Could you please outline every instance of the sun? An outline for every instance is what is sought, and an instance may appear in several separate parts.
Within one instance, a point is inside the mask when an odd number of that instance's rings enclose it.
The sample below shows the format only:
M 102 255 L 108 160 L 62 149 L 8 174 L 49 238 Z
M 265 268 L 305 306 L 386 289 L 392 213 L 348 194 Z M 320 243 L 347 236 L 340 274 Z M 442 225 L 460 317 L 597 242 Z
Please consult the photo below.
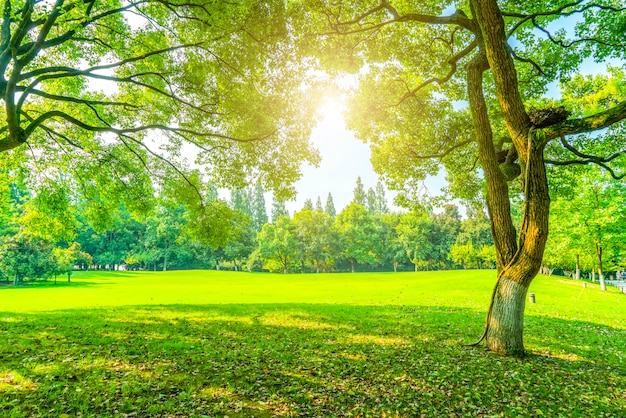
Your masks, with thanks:
M 318 113 L 321 118 L 321 122 L 326 123 L 336 123 L 343 122 L 344 118 L 344 114 L 346 106 L 344 98 L 336 96 L 329 96 L 325 97 L 318 108 Z

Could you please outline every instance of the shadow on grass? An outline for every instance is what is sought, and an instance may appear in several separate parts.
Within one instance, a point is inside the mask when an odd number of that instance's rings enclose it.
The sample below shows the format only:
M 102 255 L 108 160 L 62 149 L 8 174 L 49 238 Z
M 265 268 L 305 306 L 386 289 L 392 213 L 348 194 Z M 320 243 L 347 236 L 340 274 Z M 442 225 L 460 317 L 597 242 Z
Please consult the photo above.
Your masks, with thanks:
M 70 282 L 67 281 L 67 276 L 58 276 L 55 282 L 54 278 L 43 280 L 20 282 L 19 286 L 13 286 L 12 281 L 0 281 L 0 291 L 5 290 L 21 290 L 47 288 L 62 287 L 85 287 L 98 286 L 106 283 L 108 279 L 118 279 L 122 278 L 127 279 L 132 278 L 136 278 L 137 276 L 130 273 L 120 272 L 98 272 L 98 281 L 83 280 L 84 275 L 88 275 L 90 272 L 79 272 L 73 275 Z
M 3 361 L 0 366 L 0 415 L 5 416 L 124 416 L 354 416 L 489 416 L 501 414 L 505 416 L 624 416 L 626 377 L 626 330 L 586 323 L 541 317 L 527 317 L 527 344 L 534 354 L 522 360 L 494 356 L 480 349 L 462 347 L 482 332 L 483 314 L 459 308 L 445 307 L 278 304 L 272 305 L 190 305 L 144 306 L 20 315 L 0 313 Z

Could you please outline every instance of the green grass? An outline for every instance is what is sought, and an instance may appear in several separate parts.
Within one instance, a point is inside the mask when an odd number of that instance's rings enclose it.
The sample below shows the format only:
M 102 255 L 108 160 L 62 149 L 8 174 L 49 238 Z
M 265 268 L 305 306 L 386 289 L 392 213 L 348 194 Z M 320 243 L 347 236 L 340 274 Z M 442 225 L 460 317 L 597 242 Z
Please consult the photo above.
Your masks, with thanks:
M 480 335 L 495 273 L 490 271 L 353 274 L 283 275 L 190 271 L 159 273 L 76 273 L 71 284 L 60 282 L 16 288 L 0 288 L 0 417 L 82 417 L 320 416 L 537 416 L 626 417 L 626 296 L 613 289 L 602 293 L 595 284 L 583 289 L 582 283 L 555 277 L 537 277 L 530 290 L 536 294 L 537 304 L 527 305 L 525 339 L 530 355 L 522 360 L 491 355 L 480 348 L 463 347 Z

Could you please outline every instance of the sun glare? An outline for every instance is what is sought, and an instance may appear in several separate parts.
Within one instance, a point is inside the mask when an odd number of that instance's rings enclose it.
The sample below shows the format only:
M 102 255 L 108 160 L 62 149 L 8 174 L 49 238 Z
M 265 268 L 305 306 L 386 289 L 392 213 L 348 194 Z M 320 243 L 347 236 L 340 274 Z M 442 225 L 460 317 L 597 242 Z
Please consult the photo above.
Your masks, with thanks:
M 339 122 L 343 122 L 343 113 L 345 110 L 345 103 L 343 99 L 338 97 L 327 97 L 322 103 L 318 109 L 318 112 L 321 117 L 321 122 L 325 123 L 332 122 L 336 123 Z

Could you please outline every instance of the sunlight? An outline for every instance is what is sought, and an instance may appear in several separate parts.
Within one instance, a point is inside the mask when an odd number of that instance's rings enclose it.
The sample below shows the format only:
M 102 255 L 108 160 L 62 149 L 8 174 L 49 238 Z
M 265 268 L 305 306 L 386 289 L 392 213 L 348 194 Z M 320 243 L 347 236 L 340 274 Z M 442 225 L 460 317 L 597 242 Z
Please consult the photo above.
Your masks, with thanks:
M 324 99 L 318 109 L 318 113 L 321 117 L 320 123 L 326 123 L 343 126 L 344 122 L 344 115 L 346 104 L 344 98 L 330 95 Z

